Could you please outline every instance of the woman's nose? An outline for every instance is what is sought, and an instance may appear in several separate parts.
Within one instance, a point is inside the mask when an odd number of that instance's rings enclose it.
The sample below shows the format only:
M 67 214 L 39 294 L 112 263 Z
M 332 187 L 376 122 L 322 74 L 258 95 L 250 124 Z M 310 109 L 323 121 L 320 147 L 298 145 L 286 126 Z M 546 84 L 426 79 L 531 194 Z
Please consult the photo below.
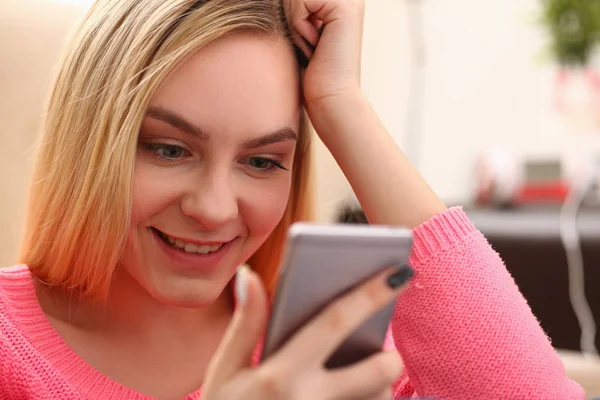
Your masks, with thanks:
M 237 197 L 228 179 L 224 177 L 215 177 L 206 178 L 203 183 L 199 183 L 197 188 L 191 192 L 182 199 L 181 207 L 184 214 L 198 221 L 201 225 L 207 229 L 215 229 L 237 218 L 238 212 Z

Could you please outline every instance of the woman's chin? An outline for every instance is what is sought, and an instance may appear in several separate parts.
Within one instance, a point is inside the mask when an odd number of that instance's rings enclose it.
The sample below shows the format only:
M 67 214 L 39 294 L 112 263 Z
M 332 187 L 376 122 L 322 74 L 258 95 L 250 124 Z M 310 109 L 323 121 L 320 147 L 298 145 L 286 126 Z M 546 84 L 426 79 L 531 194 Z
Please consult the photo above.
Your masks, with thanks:
M 215 282 L 205 281 L 193 282 L 180 282 L 168 284 L 162 282 L 149 290 L 152 297 L 157 301 L 162 304 L 175 307 L 192 308 L 200 308 L 208 306 L 215 303 L 221 295 L 226 294 L 225 290 L 227 283 L 221 285 Z

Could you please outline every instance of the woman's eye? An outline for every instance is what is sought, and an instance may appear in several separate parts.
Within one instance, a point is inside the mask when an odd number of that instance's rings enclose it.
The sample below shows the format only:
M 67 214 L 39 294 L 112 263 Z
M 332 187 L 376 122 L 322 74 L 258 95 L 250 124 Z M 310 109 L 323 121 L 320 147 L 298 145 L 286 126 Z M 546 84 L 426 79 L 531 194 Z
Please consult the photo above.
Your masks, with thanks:
M 266 158 L 256 157 L 252 157 L 247 160 L 247 164 L 256 171 L 261 172 L 267 172 L 272 171 L 276 168 L 288 170 L 279 163 L 274 160 Z
M 189 151 L 180 146 L 175 145 L 161 144 L 152 143 L 150 144 L 146 144 L 145 148 L 153 154 L 157 158 L 161 160 L 168 161 L 177 161 L 188 156 L 189 156 Z
M 258 158 L 253 158 L 249 160 L 249 165 L 254 168 L 260 170 L 268 169 L 269 168 L 273 166 L 273 164 L 270 160 Z

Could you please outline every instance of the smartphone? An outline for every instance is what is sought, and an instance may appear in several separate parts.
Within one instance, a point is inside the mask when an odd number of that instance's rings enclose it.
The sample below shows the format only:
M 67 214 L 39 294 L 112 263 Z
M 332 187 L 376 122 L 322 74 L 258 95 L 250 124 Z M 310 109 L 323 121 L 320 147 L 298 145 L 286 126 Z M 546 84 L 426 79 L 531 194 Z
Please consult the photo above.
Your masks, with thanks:
M 382 270 L 395 265 L 400 266 L 407 265 L 412 245 L 412 235 L 410 230 L 398 227 L 384 226 L 340 224 L 326 225 L 303 223 L 294 223 L 288 231 L 286 248 L 273 302 L 262 356 L 263 360 L 281 348 L 290 337 L 331 302 Z M 381 350 L 394 309 L 395 304 L 391 303 L 379 312 L 375 314 L 347 338 L 326 362 L 325 366 L 330 369 L 346 366 L 359 361 Z

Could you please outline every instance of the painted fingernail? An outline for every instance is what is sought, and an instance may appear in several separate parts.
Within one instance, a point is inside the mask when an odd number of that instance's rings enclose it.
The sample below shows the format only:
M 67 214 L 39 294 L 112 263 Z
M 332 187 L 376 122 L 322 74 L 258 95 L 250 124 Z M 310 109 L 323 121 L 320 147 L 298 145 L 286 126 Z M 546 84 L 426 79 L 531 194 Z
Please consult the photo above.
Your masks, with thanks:
M 414 270 L 409 266 L 403 266 L 398 270 L 390 275 L 387 279 L 387 283 L 390 288 L 395 289 L 401 286 L 412 278 L 414 274 Z
M 243 305 L 247 301 L 248 293 L 248 265 L 243 265 L 238 268 L 236 275 L 235 282 L 235 294 L 238 305 Z

